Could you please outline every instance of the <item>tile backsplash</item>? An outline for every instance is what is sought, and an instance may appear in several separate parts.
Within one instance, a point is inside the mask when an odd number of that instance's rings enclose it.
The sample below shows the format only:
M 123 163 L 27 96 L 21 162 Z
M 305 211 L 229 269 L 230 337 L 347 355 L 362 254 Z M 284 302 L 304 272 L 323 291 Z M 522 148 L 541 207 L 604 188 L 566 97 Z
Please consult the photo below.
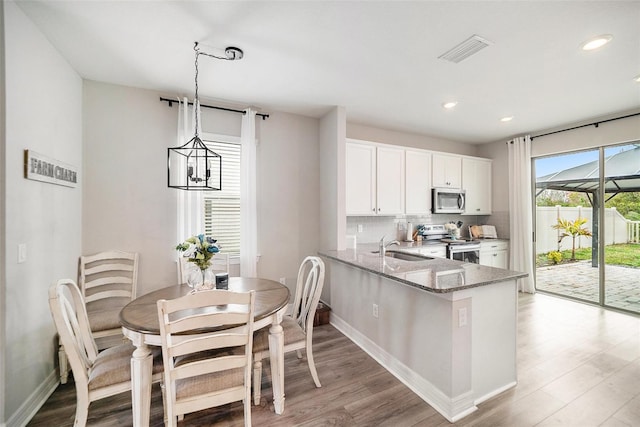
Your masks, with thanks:
M 412 234 L 418 224 L 443 224 L 453 221 L 463 221 L 461 236 L 469 237 L 467 226 L 474 225 L 490 224 L 496 226 L 497 233 L 500 238 L 508 238 L 509 226 L 508 212 L 499 212 L 489 216 L 470 216 L 439 214 L 427 214 L 423 216 L 414 216 L 398 215 L 394 217 L 390 216 L 347 216 L 346 235 L 355 235 L 357 243 L 377 243 L 384 235 L 386 241 L 397 239 L 404 240 L 407 234 L 407 223 L 412 223 Z

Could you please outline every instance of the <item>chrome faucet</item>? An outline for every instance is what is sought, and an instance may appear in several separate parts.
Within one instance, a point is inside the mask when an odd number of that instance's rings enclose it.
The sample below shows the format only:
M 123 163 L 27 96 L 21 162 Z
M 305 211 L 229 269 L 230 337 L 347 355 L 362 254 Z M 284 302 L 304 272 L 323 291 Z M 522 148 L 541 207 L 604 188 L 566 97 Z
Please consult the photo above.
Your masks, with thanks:
M 385 236 L 382 236 L 379 243 L 379 252 L 381 257 L 384 258 L 386 253 L 386 248 L 391 245 L 396 244 L 394 245 L 399 245 L 399 243 L 397 240 L 393 240 L 385 244 L 384 240 Z

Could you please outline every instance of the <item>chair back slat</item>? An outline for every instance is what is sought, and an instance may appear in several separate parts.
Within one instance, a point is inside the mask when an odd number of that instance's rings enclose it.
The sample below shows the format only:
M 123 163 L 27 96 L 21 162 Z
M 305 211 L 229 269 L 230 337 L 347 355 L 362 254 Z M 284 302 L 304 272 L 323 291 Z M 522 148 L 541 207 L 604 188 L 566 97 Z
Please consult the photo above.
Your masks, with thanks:
M 134 281 L 129 277 L 110 275 L 101 277 L 89 280 L 85 279 L 85 291 L 91 289 L 95 287 L 100 287 L 104 285 L 125 285 L 130 288 Z M 85 272 L 85 278 L 89 275 Z
M 130 292 L 122 290 L 111 290 L 92 294 L 85 298 L 85 302 L 88 303 L 101 300 L 108 298 L 125 298 L 130 299 Z
M 240 355 L 238 356 L 221 356 L 216 358 L 206 359 L 176 367 L 172 370 L 171 377 L 174 380 L 184 379 L 200 375 L 204 373 L 211 373 L 220 372 L 233 369 L 244 368 L 246 363 L 244 355 Z
M 183 332 L 196 330 L 204 324 L 207 328 L 211 328 L 219 326 L 224 326 L 243 323 L 246 318 L 246 313 L 237 312 L 229 313 L 207 313 L 201 312 L 199 313 L 190 314 L 177 320 L 167 324 L 167 331 L 174 334 Z
M 246 332 L 246 328 L 242 328 L 241 333 L 232 334 L 222 333 L 214 335 L 208 334 L 200 338 L 190 339 L 174 340 L 173 344 L 168 346 L 168 351 L 172 357 L 182 356 L 186 354 L 194 353 L 208 350 L 212 348 L 229 348 L 243 346 L 247 344 Z
M 85 272 L 86 276 L 106 272 L 120 271 L 122 272 L 131 273 L 135 270 L 131 259 L 131 263 L 127 263 L 113 262 L 114 261 L 120 261 L 119 257 L 114 259 L 108 259 L 112 262 L 107 262 L 89 267 L 85 268 Z M 85 258 L 85 264 L 90 264 L 87 263 Z M 99 261 L 94 261 L 95 264 Z

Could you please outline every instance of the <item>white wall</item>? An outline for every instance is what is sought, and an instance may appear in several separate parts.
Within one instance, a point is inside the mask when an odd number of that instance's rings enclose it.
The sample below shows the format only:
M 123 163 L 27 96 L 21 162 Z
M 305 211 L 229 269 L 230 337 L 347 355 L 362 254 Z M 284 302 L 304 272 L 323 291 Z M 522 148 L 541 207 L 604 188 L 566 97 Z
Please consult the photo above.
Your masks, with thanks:
M 359 124 L 347 123 L 347 138 L 359 139 L 368 141 L 429 150 L 453 153 L 464 155 L 477 156 L 478 146 L 435 137 L 389 130 L 372 127 Z
M 90 171 L 85 187 L 83 205 L 83 253 L 113 249 L 140 252 L 139 295 L 176 282 L 175 245 L 186 236 L 176 236 L 176 190 L 167 187 L 166 148 L 176 145 L 177 109 L 159 101 L 160 94 L 152 91 L 87 81 L 85 85 L 84 133 L 85 139 L 85 169 Z M 318 120 L 269 110 L 270 117 L 264 121 L 257 119 L 257 136 L 259 143 L 257 150 L 258 252 L 261 256 L 258 266 L 258 276 L 276 280 L 284 277 L 293 292 L 299 264 L 304 257 L 317 252 L 319 228 L 319 204 L 317 196 L 319 187 L 318 142 Z M 240 136 L 241 114 L 202 108 L 202 131 L 233 136 Z M 202 100 L 203 104 L 216 104 Z
M 320 208 L 319 195 L 321 178 L 318 157 L 318 120 L 301 116 L 272 111 L 268 111 L 270 118 L 260 124 L 259 145 L 257 151 L 257 165 L 258 252 L 261 256 L 258 265 L 258 276 L 275 280 L 284 277 L 293 297 L 298 270 L 301 262 L 307 255 L 316 255 L 319 247 L 318 237 L 320 233 Z
M 5 399 L 4 412 L 10 426 L 24 422 L 40 398 L 43 398 L 56 381 L 54 360 L 57 353 L 55 331 L 48 307 L 48 287 L 57 279 L 66 277 L 75 278 L 81 246 L 81 201 L 85 175 L 82 166 L 82 80 L 15 4 L 3 1 L 6 74 L 6 153 L 4 173 L 6 204 L 6 302 L 3 327 L 6 338 L 2 352 L 6 373 L 3 383 Z M 29 149 L 78 168 L 79 184 L 77 189 L 24 179 L 24 149 Z M 20 243 L 27 244 L 27 262 L 17 264 L 17 248 Z
M 336 106 L 321 119 L 319 131 L 319 150 L 317 154 L 319 160 L 321 175 L 319 196 L 320 204 L 320 232 L 318 237 L 321 249 L 344 249 L 346 233 L 346 190 L 345 186 L 346 166 L 346 111 L 344 107 Z M 325 281 L 321 295 L 321 300 L 331 305 L 331 292 L 329 267 L 327 263 L 326 268 Z
M 506 141 L 500 141 L 495 143 L 479 145 L 478 150 L 478 155 L 482 157 L 493 159 L 492 166 L 492 215 L 486 218 L 486 223 L 496 226 L 497 235 L 501 238 L 507 239 L 510 237 L 509 224 L 509 202 L 508 197 L 509 189 L 508 156 Z
M 89 81 L 84 81 L 84 168 L 87 172 L 84 187 L 82 225 L 83 230 L 82 253 L 87 255 L 107 250 L 121 250 L 139 253 L 138 295 L 176 282 L 175 245 L 184 238 L 176 236 L 176 190 L 167 187 L 167 147 L 176 145 L 177 107 L 169 108 L 167 104 L 159 101 L 159 95 L 155 92 Z
M 0 7 L 0 53 L 0 85 L 0 175 L 2 178 L 0 181 L 0 325 L 6 324 L 6 307 L 5 300 L 6 278 L 6 262 L 5 253 L 6 241 L 1 236 L 5 236 L 6 231 L 5 214 L 5 186 L 6 178 L 4 173 L 5 169 L 5 151 L 6 147 L 5 128 L 5 72 L 4 11 L 4 7 Z M 5 385 L 5 362 L 4 364 L 5 333 L 4 328 L 0 326 L 0 385 Z M 5 419 L 4 415 L 5 403 L 5 386 L 0 386 L 0 425 Z
M 321 233 L 319 237 L 322 249 L 344 249 L 345 241 L 345 185 L 345 152 L 346 148 L 345 141 L 346 111 L 343 107 L 336 107 L 322 118 L 320 129 L 320 149 L 318 153 L 322 174 L 320 199 L 321 203 Z
M 600 124 L 598 127 L 590 126 L 546 136 L 535 138 L 536 134 L 540 135 L 557 129 L 552 129 L 532 134 L 532 157 L 536 157 L 573 151 L 640 140 L 640 115 L 628 118 L 622 119 Z M 640 112 L 639 109 L 609 115 L 579 123 L 570 124 L 562 128 L 568 128 L 605 119 L 624 116 L 628 114 Z

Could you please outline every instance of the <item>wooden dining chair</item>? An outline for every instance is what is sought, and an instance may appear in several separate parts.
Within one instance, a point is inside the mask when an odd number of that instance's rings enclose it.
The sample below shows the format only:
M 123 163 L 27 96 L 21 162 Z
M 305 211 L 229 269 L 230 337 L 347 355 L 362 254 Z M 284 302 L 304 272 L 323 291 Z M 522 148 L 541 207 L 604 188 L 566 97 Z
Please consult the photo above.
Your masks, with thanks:
M 313 321 L 321 294 L 324 282 L 325 267 L 321 258 L 314 256 L 309 256 L 304 259 L 299 269 L 297 280 L 292 313 L 284 317 L 281 323 L 284 333 L 284 353 L 296 351 L 298 359 L 302 358 L 301 350 L 305 348 L 308 366 L 316 387 L 321 387 L 313 358 L 312 345 Z M 269 357 L 269 330 L 265 328 L 254 332 L 254 348 L 253 353 L 254 361 L 253 370 L 254 404 L 258 405 L 260 401 L 261 391 L 262 359 Z
M 91 402 L 127 391 L 131 389 L 131 358 L 135 348 L 130 342 L 124 343 L 99 352 L 89 326 L 89 322 L 85 306 L 85 302 L 76 283 L 70 279 L 62 279 L 53 284 L 49 290 L 49 304 L 52 316 L 63 347 L 71 367 L 75 384 L 77 402 L 74 426 L 79 427 L 85 426 L 87 422 L 89 406 Z M 152 381 L 160 381 L 162 377 L 162 363 L 161 350 L 157 348 L 152 350 L 154 358 Z
M 79 284 L 86 303 L 92 333 L 98 345 L 99 349 L 109 347 L 109 337 L 122 337 L 121 326 L 119 320 L 119 312 L 126 304 L 136 298 L 137 288 L 138 263 L 139 257 L 137 253 L 133 253 L 118 251 L 108 251 L 89 256 L 80 256 L 79 271 Z
M 123 343 L 123 337 L 119 320 L 119 312 L 126 304 L 135 299 L 137 290 L 138 254 L 119 251 L 107 251 L 88 256 L 81 256 L 79 260 L 79 279 L 78 283 L 85 301 L 91 330 L 99 350 Z M 64 351 L 61 346 L 59 352 L 60 378 L 62 384 L 67 382 L 68 364 Z
M 175 299 L 157 301 L 164 366 L 165 408 L 166 426 L 175 426 L 177 418 L 189 413 L 241 400 L 244 402 L 244 412 L 245 426 L 251 426 L 251 364 L 255 291 L 241 293 L 223 290 L 205 290 Z M 210 332 L 202 329 L 216 328 Z

